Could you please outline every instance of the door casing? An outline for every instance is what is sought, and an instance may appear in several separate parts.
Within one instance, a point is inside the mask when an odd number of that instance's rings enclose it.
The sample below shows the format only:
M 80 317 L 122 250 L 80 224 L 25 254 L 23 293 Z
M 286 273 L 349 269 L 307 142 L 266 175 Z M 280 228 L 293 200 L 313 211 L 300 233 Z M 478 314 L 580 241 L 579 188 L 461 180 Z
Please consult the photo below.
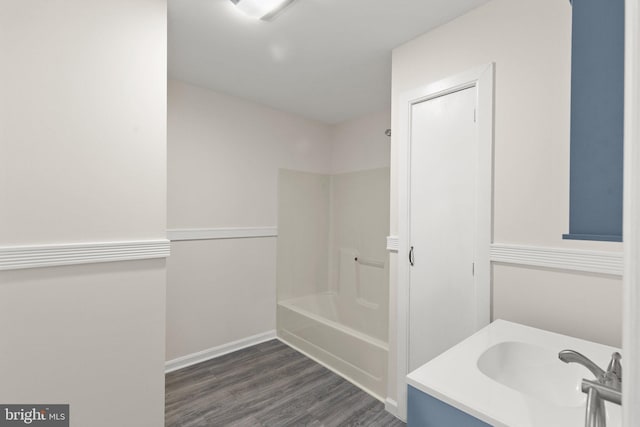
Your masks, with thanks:
M 476 259 L 475 270 L 476 292 L 476 324 L 478 329 L 488 324 L 490 320 L 491 301 L 489 252 L 493 234 L 493 121 L 494 85 L 494 64 L 479 66 L 459 74 L 413 89 L 402 94 L 399 99 L 398 176 L 398 223 L 398 267 L 396 344 L 397 364 L 396 368 L 397 380 L 397 416 L 406 421 L 407 407 L 407 388 L 406 377 L 408 373 L 409 341 L 408 331 L 410 266 L 408 260 L 410 248 L 410 172 L 411 146 L 410 141 L 412 108 L 415 104 L 468 88 L 475 88 L 477 92 L 477 126 L 478 138 L 477 178 Z

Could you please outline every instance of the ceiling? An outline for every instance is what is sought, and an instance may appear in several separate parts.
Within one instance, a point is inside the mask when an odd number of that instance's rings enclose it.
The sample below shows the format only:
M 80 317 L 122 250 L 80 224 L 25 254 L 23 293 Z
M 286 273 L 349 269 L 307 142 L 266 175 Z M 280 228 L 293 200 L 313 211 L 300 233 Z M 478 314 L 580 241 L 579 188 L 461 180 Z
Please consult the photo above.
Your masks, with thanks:
M 187 82 L 327 123 L 336 123 L 366 114 L 390 108 L 391 76 L 391 50 L 396 47 L 482 4 L 488 0 L 298 0 L 270 22 L 249 19 L 236 10 L 230 0 L 169 0 L 169 77 Z

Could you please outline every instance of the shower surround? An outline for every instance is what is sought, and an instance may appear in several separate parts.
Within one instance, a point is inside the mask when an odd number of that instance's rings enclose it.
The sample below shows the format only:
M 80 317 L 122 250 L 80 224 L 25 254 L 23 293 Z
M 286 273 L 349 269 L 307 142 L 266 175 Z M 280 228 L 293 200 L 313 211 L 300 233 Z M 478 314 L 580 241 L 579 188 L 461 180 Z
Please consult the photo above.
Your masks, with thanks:
M 279 172 L 277 274 L 277 322 L 278 336 L 284 341 L 348 379 L 382 401 L 386 391 L 388 344 L 388 257 L 385 240 L 389 229 L 389 167 L 331 175 L 285 170 Z

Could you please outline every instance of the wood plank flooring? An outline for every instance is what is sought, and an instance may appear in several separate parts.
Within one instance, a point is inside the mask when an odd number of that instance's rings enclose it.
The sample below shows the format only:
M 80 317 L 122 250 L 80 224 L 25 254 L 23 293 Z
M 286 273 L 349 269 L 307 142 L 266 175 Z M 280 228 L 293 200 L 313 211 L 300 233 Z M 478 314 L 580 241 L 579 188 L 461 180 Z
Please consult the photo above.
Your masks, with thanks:
M 292 426 L 332 427 L 352 426 L 399 427 L 406 425 L 385 411 L 383 404 L 358 388 L 305 356 L 275 339 L 249 348 L 167 374 L 166 379 L 165 427 L 254 426 L 283 427 Z

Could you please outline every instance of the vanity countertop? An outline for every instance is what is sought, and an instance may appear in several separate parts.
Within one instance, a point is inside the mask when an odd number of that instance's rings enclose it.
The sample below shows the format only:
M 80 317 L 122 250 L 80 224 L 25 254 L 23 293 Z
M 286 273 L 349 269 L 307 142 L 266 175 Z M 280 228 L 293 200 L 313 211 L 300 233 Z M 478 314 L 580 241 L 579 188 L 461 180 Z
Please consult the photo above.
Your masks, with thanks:
M 409 385 L 473 416 L 496 427 L 583 427 L 585 423 L 585 412 L 586 396 L 580 392 L 581 378 L 593 379 L 593 375 L 584 367 L 574 364 L 566 364 L 557 358 L 558 352 L 565 349 L 574 350 L 584 354 L 605 370 L 613 352 L 619 349 L 502 320 L 496 320 L 491 324 L 411 373 L 406 377 Z M 607 402 L 607 427 L 621 427 L 620 407 Z M 519 373 L 507 359 L 511 352 L 523 357 L 528 368 Z M 567 390 L 567 374 L 571 377 Z M 501 372 L 505 368 L 504 378 L 500 378 Z M 528 348 L 535 354 L 529 357 Z M 557 385 L 548 383 L 557 379 Z M 518 351 L 512 351 L 508 349 L 517 347 Z M 498 380 L 488 377 L 494 374 Z

